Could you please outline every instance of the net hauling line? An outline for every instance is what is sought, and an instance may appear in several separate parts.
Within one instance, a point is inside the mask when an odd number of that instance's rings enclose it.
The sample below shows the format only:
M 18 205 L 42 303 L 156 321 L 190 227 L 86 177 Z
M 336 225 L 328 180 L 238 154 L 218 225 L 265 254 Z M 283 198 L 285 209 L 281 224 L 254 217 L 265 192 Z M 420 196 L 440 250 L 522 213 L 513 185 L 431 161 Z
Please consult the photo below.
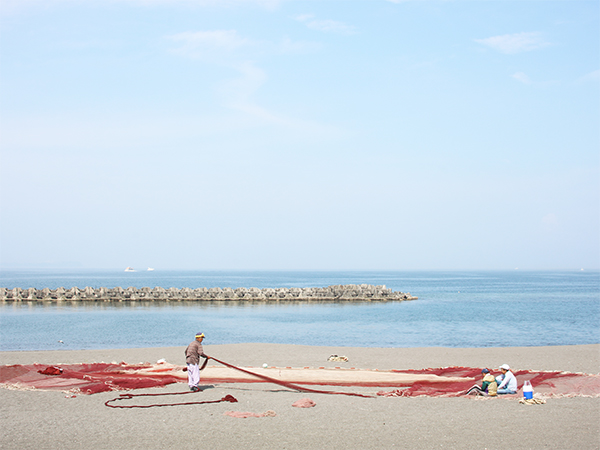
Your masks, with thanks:
M 370 395 L 356 393 L 335 391 L 316 390 L 308 388 L 292 383 L 279 380 L 243 369 L 212 357 L 208 357 L 203 366 L 204 367 L 209 358 L 217 362 L 228 367 L 250 375 L 271 383 L 277 384 L 295 390 L 302 392 L 325 394 L 344 395 L 368 398 L 375 398 Z
M 343 395 L 354 396 L 366 398 L 375 398 L 370 395 L 356 393 L 336 391 L 317 390 L 308 388 L 292 383 L 279 380 L 268 376 L 255 373 L 220 360 L 216 358 L 208 356 L 200 368 L 201 372 L 206 366 L 210 359 L 227 367 L 244 373 L 263 380 L 267 382 L 283 386 L 297 391 L 304 392 L 324 394 Z M 112 402 L 131 399 L 135 397 L 143 397 L 193 394 L 197 392 L 177 392 L 174 393 L 137 394 L 126 393 L 105 402 L 105 406 L 113 408 L 144 408 L 170 406 L 176 406 L 227 402 L 236 403 L 237 399 L 229 394 L 219 400 L 194 402 L 187 402 L 164 404 L 138 405 L 114 405 Z

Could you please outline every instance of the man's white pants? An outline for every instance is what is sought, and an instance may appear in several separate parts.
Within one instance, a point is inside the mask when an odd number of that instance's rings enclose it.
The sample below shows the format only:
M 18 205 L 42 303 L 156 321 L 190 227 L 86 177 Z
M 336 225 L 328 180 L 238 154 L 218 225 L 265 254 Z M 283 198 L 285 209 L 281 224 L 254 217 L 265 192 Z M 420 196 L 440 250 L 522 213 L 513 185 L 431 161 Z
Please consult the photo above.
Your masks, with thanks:
M 190 388 L 193 387 L 198 387 L 198 386 L 200 379 L 200 372 L 199 365 L 197 364 L 187 364 L 188 382 Z

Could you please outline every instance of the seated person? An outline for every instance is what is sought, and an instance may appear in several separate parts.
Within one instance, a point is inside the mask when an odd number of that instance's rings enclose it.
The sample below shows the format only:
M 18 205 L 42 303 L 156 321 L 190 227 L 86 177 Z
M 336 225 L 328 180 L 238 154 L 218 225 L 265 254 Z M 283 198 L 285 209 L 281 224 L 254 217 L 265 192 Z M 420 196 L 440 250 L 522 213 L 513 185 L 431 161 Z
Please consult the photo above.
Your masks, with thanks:
M 497 383 L 494 377 L 487 368 L 481 370 L 482 376 L 482 386 L 475 385 L 468 390 L 464 395 L 475 394 L 473 395 L 493 396 L 497 396 Z
M 495 378 L 498 384 L 497 393 L 500 394 L 516 394 L 518 389 L 517 386 L 517 380 L 514 374 L 510 370 L 509 365 L 503 364 L 500 368 L 503 374 Z

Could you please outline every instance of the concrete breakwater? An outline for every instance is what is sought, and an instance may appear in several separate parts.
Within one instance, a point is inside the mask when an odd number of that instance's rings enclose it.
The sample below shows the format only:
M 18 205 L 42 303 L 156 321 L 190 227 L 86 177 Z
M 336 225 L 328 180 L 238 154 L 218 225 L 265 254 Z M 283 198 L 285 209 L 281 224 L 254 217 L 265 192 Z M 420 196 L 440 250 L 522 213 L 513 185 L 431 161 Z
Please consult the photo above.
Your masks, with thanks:
M 395 292 L 385 286 L 362 285 L 337 285 L 320 288 L 267 288 L 263 289 L 253 288 L 199 288 L 195 289 L 187 288 L 172 288 L 166 289 L 159 287 L 152 288 L 146 287 L 141 288 L 129 287 L 125 289 L 120 287 L 110 288 L 94 288 L 88 287 L 81 289 L 75 287 L 67 289 L 61 287 L 54 290 L 47 288 L 42 289 L 0 288 L 0 301 L 81 301 L 401 301 L 418 299 L 409 293 Z

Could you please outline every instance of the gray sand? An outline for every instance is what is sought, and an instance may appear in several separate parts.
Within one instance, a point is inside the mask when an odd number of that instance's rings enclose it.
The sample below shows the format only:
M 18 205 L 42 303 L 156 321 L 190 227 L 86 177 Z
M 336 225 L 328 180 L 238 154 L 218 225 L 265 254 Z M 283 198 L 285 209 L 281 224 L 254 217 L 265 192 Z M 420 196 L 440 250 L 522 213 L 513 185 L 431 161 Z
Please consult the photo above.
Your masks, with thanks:
M 523 405 L 513 398 L 484 399 L 480 398 L 366 398 L 293 392 L 276 385 L 262 384 L 222 384 L 207 387 L 202 393 L 182 396 L 135 399 L 136 404 L 170 402 L 216 400 L 230 393 L 240 402 L 141 409 L 114 409 L 105 407 L 104 402 L 117 396 L 115 392 L 69 397 L 57 391 L 17 391 L 0 389 L 1 449 L 193 449 L 322 449 L 395 448 L 418 449 L 448 448 L 455 449 L 600 449 L 600 398 L 550 398 L 545 405 Z M 472 349 L 434 348 L 407 349 L 297 346 L 270 344 L 211 345 L 205 341 L 206 353 L 236 365 L 257 367 L 265 363 L 274 366 L 309 367 L 343 367 L 400 369 L 453 366 L 493 367 L 506 362 L 516 369 L 553 370 L 593 373 L 600 373 L 600 345 Z M 163 357 L 170 363 L 183 364 L 183 347 L 166 348 L 36 352 L 0 352 L 0 364 L 106 362 L 155 362 Z M 272 409 L 277 415 L 272 417 L 237 419 L 222 414 L 231 410 L 261 413 Z M 139 390 L 134 393 L 187 391 L 187 384 L 182 383 L 163 388 Z M 316 407 L 304 409 L 291 407 L 293 402 L 307 396 L 316 402 Z M 326 361 L 332 353 L 349 357 L 348 363 Z M 358 388 L 351 391 L 374 393 L 378 388 Z

